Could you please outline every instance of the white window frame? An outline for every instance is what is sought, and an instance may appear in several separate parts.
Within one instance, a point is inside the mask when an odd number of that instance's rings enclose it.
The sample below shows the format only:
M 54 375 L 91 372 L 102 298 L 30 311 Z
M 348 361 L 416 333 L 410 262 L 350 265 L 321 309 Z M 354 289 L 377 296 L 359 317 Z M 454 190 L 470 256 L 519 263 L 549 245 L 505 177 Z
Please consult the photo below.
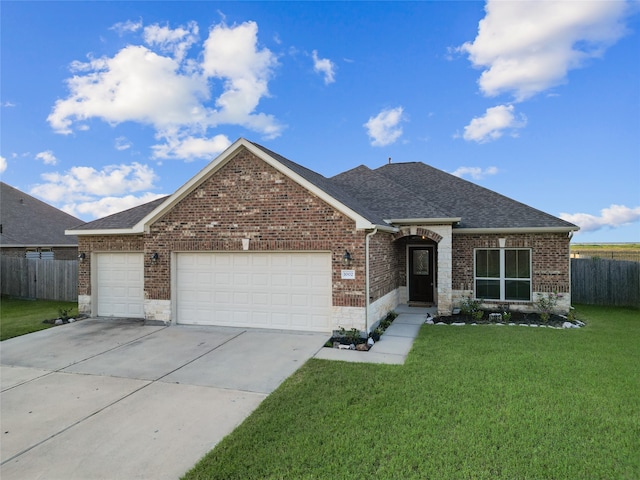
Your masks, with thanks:
M 494 281 L 499 280 L 500 290 L 500 298 L 482 298 L 482 300 L 495 301 L 504 301 L 530 303 L 533 296 L 532 291 L 532 248 L 475 248 L 473 255 L 474 293 L 474 297 L 479 300 L 477 293 L 477 280 L 489 280 Z M 506 251 L 529 251 L 529 278 L 506 278 L 505 274 L 506 268 L 506 264 L 505 255 Z M 477 276 L 477 252 L 482 251 L 490 251 L 493 250 L 499 250 L 499 277 L 481 277 Z M 527 300 L 517 299 L 506 299 L 506 281 L 529 281 L 529 297 Z

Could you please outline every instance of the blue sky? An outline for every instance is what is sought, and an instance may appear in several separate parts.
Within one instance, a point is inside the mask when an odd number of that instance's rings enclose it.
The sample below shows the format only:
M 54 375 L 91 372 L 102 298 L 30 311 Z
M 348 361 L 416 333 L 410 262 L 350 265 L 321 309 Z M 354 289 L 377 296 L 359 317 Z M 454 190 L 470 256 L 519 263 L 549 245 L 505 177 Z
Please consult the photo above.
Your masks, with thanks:
M 373 168 L 388 162 L 422 161 L 581 226 L 573 242 L 640 242 L 640 2 L 603 2 L 206 2 L 1 2 L 1 118 L 0 173 L 3 181 L 87 221 L 172 193 L 239 137 L 246 137 L 328 177 L 363 164 Z

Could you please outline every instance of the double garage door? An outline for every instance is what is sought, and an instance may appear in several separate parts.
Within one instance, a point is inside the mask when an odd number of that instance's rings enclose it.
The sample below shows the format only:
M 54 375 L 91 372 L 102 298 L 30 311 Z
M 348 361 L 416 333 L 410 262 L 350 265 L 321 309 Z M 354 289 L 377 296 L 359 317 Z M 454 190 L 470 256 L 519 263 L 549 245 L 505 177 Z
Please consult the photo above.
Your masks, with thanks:
M 331 284 L 331 253 L 306 252 L 302 253 L 245 252 L 219 253 L 177 253 L 176 258 L 176 289 L 175 293 L 177 322 L 181 324 L 210 325 L 316 331 L 326 332 L 330 330 L 330 323 L 332 299 Z
M 331 285 L 331 253 L 306 252 L 302 253 L 285 253 L 235 252 L 231 253 L 177 253 L 175 259 L 175 313 L 179 324 L 231 326 L 328 332 L 330 328 L 332 298 Z M 142 253 L 98 253 L 97 258 L 97 312 L 98 316 L 144 318 L 144 258 Z

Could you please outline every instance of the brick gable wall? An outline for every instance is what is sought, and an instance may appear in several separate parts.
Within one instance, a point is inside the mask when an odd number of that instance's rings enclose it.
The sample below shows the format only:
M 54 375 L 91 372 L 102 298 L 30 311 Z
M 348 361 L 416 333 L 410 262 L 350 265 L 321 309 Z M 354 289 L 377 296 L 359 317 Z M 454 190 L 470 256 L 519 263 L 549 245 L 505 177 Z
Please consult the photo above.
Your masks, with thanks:
M 178 251 L 242 251 L 242 239 L 249 238 L 249 251 L 327 251 L 332 253 L 333 306 L 364 307 L 365 271 L 364 232 L 356 230 L 354 221 L 350 219 L 245 149 L 241 149 L 233 158 L 176 205 L 172 210 L 150 227 L 150 233 L 145 236 L 147 252 L 158 251 L 159 261 L 145 269 L 145 294 L 149 299 L 170 300 L 170 253 Z M 356 280 L 341 280 L 342 258 L 346 248 L 355 260 L 350 268 L 356 271 Z

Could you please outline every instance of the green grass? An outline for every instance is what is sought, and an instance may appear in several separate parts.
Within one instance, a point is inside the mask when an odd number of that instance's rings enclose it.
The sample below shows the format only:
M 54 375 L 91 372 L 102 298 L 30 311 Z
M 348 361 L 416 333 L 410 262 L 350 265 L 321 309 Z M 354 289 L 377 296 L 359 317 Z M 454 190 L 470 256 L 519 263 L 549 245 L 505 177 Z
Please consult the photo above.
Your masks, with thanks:
M 640 314 L 639 310 L 580 306 L 578 316 L 588 322 L 587 328 L 567 331 L 509 327 L 423 327 L 404 366 L 357 364 L 312 359 L 287 380 L 240 426 L 186 474 L 185 479 L 237 479 L 266 478 L 309 479 L 316 478 L 548 479 L 553 478 L 640 479 Z
M 73 302 L 46 301 L 40 300 L 29 300 L 12 298 L 3 296 L 0 301 L 0 340 L 4 340 L 51 327 L 53 325 L 43 323 L 44 320 L 59 318 L 59 309 L 68 310 L 70 315 L 77 315 L 77 303 Z

